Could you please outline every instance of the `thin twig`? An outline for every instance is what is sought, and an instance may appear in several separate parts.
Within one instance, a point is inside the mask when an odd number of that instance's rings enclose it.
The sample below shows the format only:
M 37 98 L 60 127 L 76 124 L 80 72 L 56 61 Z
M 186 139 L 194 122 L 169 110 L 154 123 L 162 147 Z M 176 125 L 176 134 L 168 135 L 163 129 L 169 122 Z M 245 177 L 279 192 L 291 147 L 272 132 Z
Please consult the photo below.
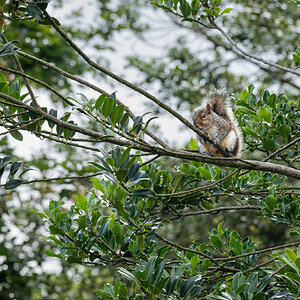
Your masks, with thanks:
M 279 153 L 285 150 L 299 141 L 300 141 L 300 137 L 297 138 L 284 146 L 280 148 L 276 151 L 271 154 L 267 157 L 262 160 L 263 162 L 268 160 L 275 156 Z
M 289 247 L 296 246 L 300 245 L 300 241 L 296 241 L 291 243 L 280 245 L 272 247 L 259 250 L 250 252 L 235 256 L 223 258 L 216 258 L 215 260 L 219 261 L 220 260 L 225 261 L 234 260 L 240 258 L 249 256 L 254 255 L 260 254 L 262 253 L 269 252 L 280 249 Z
M 186 195 L 191 195 L 191 196 L 203 190 L 209 189 L 233 176 L 235 174 L 241 170 L 239 169 L 237 169 L 226 176 L 220 179 L 213 183 L 205 185 L 206 186 L 197 187 L 197 188 L 184 191 L 175 193 L 167 194 L 157 194 L 157 196 L 162 197 L 180 197 Z
M 236 42 L 234 42 L 228 34 L 219 26 L 213 21 L 212 24 L 215 28 L 216 29 L 228 40 L 231 45 L 246 57 L 256 60 L 268 65 L 279 69 L 285 72 L 287 72 L 300 76 L 300 72 L 297 71 L 268 61 L 262 58 L 255 55 L 249 53 L 244 50 L 239 46 L 238 46 Z
M 248 206 L 234 206 L 220 207 L 208 210 L 192 212 L 181 214 L 180 215 L 175 217 L 169 218 L 169 220 L 176 220 L 183 217 L 193 216 L 198 215 L 207 214 L 211 214 L 218 213 L 222 211 L 233 210 L 261 210 L 262 208 L 258 206 L 250 205 L 246 205 Z

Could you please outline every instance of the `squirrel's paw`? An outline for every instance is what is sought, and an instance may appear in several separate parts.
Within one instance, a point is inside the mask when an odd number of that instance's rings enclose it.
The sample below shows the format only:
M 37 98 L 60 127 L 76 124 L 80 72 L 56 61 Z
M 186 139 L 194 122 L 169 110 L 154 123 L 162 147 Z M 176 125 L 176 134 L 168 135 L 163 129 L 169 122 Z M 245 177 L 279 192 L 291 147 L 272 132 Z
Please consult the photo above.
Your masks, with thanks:
M 232 153 L 233 150 L 232 147 L 224 147 L 224 150 L 229 153 Z
M 214 146 L 218 144 L 219 144 L 219 139 L 218 138 L 214 138 L 212 139 L 213 143 Z

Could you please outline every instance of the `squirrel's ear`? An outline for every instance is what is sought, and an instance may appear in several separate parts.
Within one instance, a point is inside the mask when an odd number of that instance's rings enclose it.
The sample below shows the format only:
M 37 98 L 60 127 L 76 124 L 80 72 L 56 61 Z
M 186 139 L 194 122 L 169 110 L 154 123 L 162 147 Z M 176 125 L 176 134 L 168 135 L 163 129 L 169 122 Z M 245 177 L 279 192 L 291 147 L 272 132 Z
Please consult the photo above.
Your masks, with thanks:
M 206 107 L 206 113 L 210 113 L 211 109 L 211 108 L 210 104 L 207 104 Z
M 195 107 L 193 110 L 193 113 L 197 112 L 196 111 Z

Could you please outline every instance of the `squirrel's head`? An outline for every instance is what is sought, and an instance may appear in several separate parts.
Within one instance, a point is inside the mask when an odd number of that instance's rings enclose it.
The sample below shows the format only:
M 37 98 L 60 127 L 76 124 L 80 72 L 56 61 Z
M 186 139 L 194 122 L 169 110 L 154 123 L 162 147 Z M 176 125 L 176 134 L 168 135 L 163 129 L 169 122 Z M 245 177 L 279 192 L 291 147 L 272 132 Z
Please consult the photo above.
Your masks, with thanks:
M 197 128 L 201 129 L 211 123 L 211 115 L 212 109 L 210 105 L 211 104 L 207 104 L 205 108 L 194 112 L 193 116 L 193 120 L 194 124 Z

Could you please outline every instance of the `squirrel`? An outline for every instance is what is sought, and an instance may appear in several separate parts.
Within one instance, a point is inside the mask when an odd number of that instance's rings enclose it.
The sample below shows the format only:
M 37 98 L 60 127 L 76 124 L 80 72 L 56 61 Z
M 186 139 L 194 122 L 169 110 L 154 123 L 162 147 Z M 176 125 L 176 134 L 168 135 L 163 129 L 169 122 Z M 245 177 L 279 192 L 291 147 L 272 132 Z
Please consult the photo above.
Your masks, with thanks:
M 223 95 L 219 93 L 211 94 L 199 110 L 195 110 L 192 118 L 195 126 L 201 130 L 213 140 L 214 144 L 205 141 L 202 137 L 198 136 L 198 146 L 200 154 L 217 157 L 225 157 L 214 145 L 218 144 L 223 147 L 225 151 L 235 156 L 239 156 L 242 142 L 242 137 L 240 129 L 234 117 L 232 105 Z

